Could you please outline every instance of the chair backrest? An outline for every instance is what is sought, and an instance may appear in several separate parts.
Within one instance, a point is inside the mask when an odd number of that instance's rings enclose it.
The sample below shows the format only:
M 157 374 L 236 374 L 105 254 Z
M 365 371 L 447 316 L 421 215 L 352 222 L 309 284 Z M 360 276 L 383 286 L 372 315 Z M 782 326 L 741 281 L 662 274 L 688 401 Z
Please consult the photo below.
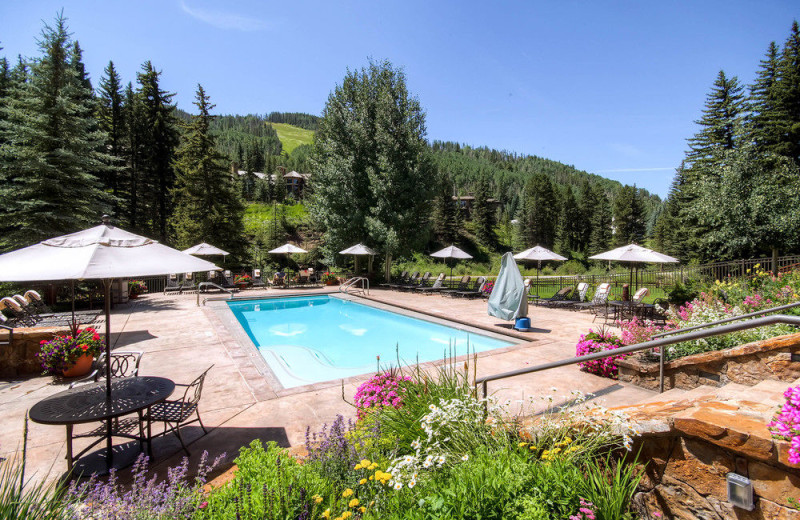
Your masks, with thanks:
M 196 406 L 199 402 L 201 396 L 205 378 L 208 373 L 214 365 L 213 364 L 207 368 L 207 369 L 188 385 L 184 393 L 182 402 L 182 406 L 184 409 L 191 406 Z
M 192 281 L 193 275 L 194 274 L 190 272 L 186 272 L 188 273 L 185 273 L 185 278 L 184 276 L 185 281 Z
M 226 281 L 231 281 L 232 275 L 231 271 L 230 270 L 226 270 L 224 271 L 223 272 L 223 277 L 224 277 Z
M 14 294 L 12 297 L 23 309 L 29 306 L 30 302 L 23 296 L 19 294 Z
M 445 273 L 440 273 L 439 275 L 434 282 L 432 287 L 437 288 L 442 287 L 445 276 Z
M 410 282 L 414 282 L 418 279 L 420 274 L 419 271 L 416 271 L 410 276 L 409 281 Z
M 10 297 L 5 297 L 0 300 L 0 308 L 5 308 L 9 309 L 13 313 L 18 313 L 25 314 L 22 308 L 17 301 Z
M 477 291 L 482 291 L 483 286 L 487 278 L 483 276 L 479 276 L 475 281 L 473 285 L 474 290 Z
M 578 299 L 578 301 L 584 301 L 589 286 L 588 283 L 584 282 L 580 282 L 577 287 Z
M 37 291 L 33 290 L 29 290 L 24 293 L 25 298 L 28 302 L 36 304 L 44 304 L 43 300 L 41 296 Z
M 133 376 L 137 376 L 141 359 L 143 355 L 143 351 L 120 351 L 111 351 L 110 360 L 111 378 L 117 378 Z M 105 352 L 98 357 L 97 363 L 98 371 L 98 377 L 105 377 Z
M 610 287 L 610 283 L 603 283 L 598 286 L 595 292 L 593 299 L 593 303 L 603 303 L 607 300 Z
M 406 270 L 407 271 L 403 271 L 398 278 L 401 282 L 402 281 L 406 279 L 408 275 L 408 271 Z
M 169 274 L 169 280 L 177 280 L 177 275 L 176 273 L 173 273 Z
M 459 281 L 459 285 L 461 285 L 469 283 L 470 277 L 471 279 L 470 275 L 463 275 Z
M 212 270 L 213 271 L 208 271 L 207 276 L 209 281 L 212 281 L 215 277 L 216 279 L 217 272 Z
M 252 277 L 255 279 L 260 279 L 261 277 L 261 270 L 259 269 L 254 269 L 252 273 Z
M 649 293 L 649 289 L 645 287 L 644 287 L 637 290 L 632 299 L 633 302 L 637 304 L 641 303 L 641 302 Z
M 573 290 L 573 286 L 568 286 L 559 290 L 554 296 L 554 298 L 563 299 L 565 299 Z
M 432 275 L 432 273 L 430 272 L 425 272 L 423 276 L 422 275 L 421 283 L 423 283 L 427 282 Z

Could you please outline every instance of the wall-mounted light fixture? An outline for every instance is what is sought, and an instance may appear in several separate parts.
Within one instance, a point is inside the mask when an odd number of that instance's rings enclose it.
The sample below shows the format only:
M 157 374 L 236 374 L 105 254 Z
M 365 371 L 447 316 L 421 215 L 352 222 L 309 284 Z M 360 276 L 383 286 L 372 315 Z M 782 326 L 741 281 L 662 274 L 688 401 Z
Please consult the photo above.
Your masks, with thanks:
M 750 511 L 754 509 L 753 487 L 751 481 L 746 477 L 732 472 L 727 474 L 727 487 L 728 501 L 735 506 Z

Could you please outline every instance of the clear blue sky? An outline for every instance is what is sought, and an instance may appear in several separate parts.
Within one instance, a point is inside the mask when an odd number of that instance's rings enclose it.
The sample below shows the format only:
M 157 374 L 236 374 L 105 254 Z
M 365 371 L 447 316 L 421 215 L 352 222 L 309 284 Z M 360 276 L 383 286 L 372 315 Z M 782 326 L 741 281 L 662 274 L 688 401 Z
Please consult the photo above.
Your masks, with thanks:
M 189 110 L 197 82 L 202 84 L 221 113 L 263 113 L 271 111 L 295 111 L 319 114 L 333 86 L 341 81 L 346 69 L 364 67 L 369 57 L 387 59 L 404 68 L 410 88 L 427 111 L 428 138 L 486 146 L 550 158 L 665 195 L 691 135 L 709 90 L 719 69 L 750 83 L 770 41 L 785 42 L 793 19 L 800 18 L 800 1 L 778 1 L 480 2 L 468 0 L 452 1 L 219 1 L 201 0 L 71 1 L 30 0 L 0 2 L 0 40 L 5 56 L 37 55 L 35 40 L 44 20 L 50 21 L 63 6 L 70 28 L 83 47 L 86 64 L 96 85 L 108 60 L 113 60 L 126 81 L 133 80 L 142 62 L 149 59 L 163 72 L 163 87 L 177 93 L 178 106 Z

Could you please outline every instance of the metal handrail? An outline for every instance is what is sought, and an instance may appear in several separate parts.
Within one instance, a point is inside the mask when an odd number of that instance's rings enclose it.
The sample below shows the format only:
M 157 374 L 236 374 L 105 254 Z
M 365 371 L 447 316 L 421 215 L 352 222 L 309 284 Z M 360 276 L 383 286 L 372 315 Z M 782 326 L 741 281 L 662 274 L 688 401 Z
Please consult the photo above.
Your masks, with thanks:
M 605 351 L 548 363 L 531 367 L 478 378 L 475 381 L 475 387 L 481 385 L 484 399 L 488 394 L 487 382 L 526 374 L 619 355 L 657 348 L 659 348 L 659 374 L 660 380 L 659 391 L 663 393 L 664 385 L 664 347 L 673 344 L 716 336 L 763 326 L 778 324 L 785 324 L 800 326 L 800 316 L 775 315 L 758 318 L 741 323 L 727 324 L 710 330 L 694 331 L 677 337 L 657 339 L 642 343 L 621 347 L 612 351 Z
M 800 302 L 794 302 L 796 303 L 789 304 L 736 316 L 715 321 L 691 327 L 677 329 L 653 335 L 652 337 L 655 338 L 663 337 L 701 329 L 725 323 L 728 323 L 757 316 L 785 310 L 793 308 L 800 307 Z
M 358 283 L 359 283 L 362 294 L 369 295 L 369 282 L 368 278 L 364 277 L 355 277 L 345 281 L 340 287 L 339 285 L 338 291 L 347 294 L 352 294 L 348 291 Z

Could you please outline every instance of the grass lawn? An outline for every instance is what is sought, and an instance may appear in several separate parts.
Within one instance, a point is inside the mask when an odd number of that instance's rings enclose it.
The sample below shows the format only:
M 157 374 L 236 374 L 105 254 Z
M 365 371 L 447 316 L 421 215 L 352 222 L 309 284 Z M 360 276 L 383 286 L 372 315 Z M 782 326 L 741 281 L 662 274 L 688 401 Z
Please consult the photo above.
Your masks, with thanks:
M 246 207 L 244 218 L 244 222 L 245 232 L 252 234 L 264 225 L 276 219 L 275 212 L 276 209 L 285 211 L 287 224 L 293 227 L 300 225 L 308 221 L 308 212 L 303 204 L 300 203 L 292 205 L 252 203 Z
M 283 151 L 290 153 L 298 146 L 305 144 L 312 144 L 314 135 L 313 131 L 282 123 L 271 123 L 272 126 L 276 131 L 283 147 Z

